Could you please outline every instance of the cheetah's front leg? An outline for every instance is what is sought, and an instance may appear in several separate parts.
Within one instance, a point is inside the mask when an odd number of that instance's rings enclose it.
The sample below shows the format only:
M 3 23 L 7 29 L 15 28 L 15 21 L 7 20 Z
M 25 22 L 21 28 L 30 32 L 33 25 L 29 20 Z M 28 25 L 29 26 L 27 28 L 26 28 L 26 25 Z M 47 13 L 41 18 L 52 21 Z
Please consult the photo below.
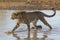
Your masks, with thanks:
M 12 32 L 14 32 L 19 26 L 18 22 L 14 28 L 13 28 Z

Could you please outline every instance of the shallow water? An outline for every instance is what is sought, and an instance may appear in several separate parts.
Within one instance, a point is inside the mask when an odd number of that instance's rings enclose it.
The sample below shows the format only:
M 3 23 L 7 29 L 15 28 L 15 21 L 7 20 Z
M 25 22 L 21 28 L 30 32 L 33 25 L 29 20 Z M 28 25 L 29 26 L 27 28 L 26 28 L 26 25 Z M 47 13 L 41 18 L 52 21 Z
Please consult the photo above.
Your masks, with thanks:
M 14 27 L 16 23 L 15 20 L 11 20 L 10 17 L 11 17 L 11 13 L 15 11 L 16 10 L 3 10 L 1 11 L 0 9 L 0 40 L 60 40 L 60 17 L 59 19 L 60 15 L 60 10 L 57 10 L 56 13 L 57 13 L 54 17 L 50 18 L 45 18 L 48 22 L 53 28 L 52 30 L 49 30 L 49 28 L 43 24 L 40 20 L 38 20 L 37 25 L 42 25 L 43 28 L 41 29 L 36 29 L 38 30 L 31 29 L 30 34 L 28 34 L 27 25 L 25 24 L 20 24 L 21 26 L 13 33 L 8 33 L 8 31 L 11 31 Z M 54 13 L 50 10 L 43 10 L 43 12 L 47 13 L 47 15 L 50 13 Z M 34 26 L 32 24 L 29 25 Z

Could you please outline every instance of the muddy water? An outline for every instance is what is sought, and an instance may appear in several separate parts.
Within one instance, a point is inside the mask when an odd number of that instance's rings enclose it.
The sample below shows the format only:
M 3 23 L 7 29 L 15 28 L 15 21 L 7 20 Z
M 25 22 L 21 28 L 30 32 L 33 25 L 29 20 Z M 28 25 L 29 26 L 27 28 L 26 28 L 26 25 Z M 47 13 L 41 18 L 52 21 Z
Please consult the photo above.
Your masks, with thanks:
M 11 13 L 15 11 L 16 10 L 0 10 L 0 40 L 60 40 L 60 10 L 58 10 L 56 11 L 57 15 L 56 13 L 55 17 L 49 18 L 45 18 L 48 22 L 53 28 L 52 30 L 48 30 L 50 29 L 45 25 L 39 20 L 38 19 L 37 25 L 42 25 L 42 29 L 36 29 L 38 30 L 31 29 L 30 34 L 28 34 L 27 25 L 25 24 L 20 24 L 21 26 L 13 33 L 9 33 L 9 31 L 11 31 L 14 27 L 16 23 L 15 20 L 11 20 L 10 17 L 11 17 Z M 50 10 L 43 10 L 43 12 L 47 13 L 49 16 L 49 12 L 51 14 L 52 13 L 54 13 Z M 31 26 L 33 26 L 32 23 Z

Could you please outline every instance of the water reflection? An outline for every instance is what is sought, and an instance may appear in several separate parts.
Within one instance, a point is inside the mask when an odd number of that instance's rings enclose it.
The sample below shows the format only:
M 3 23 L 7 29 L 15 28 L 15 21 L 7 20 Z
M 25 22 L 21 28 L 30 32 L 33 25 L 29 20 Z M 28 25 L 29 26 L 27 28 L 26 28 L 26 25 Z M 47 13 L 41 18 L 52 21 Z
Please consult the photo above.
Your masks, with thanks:
M 17 34 L 13 33 L 12 32 L 13 36 L 14 38 L 15 36 L 16 40 L 20 40 L 20 38 Z
M 17 38 L 15 39 L 18 40 L 30 40 L 31 38 L 30 39 L 30 34 L 29 32 L 27 38 L 19 38 L 21 37 L 17 35 L 20 35 L 14 32 L 13 34 L 12 32 L 13 37 Z
M 50 29 L 43 32 L 43 37 L 39 39 L 42 40 L 55 40 L 50 38 L 47 36 L 51 33 L 52 29 L 51 31 Z
M 47 35 L 49 31 L 50 32 L 52 30 L 45 31 L 42 36 L 44 37 L 38 38 L 37 35 L 37 30 L 33 30 L 32 35 L 33 37 L 31 39 L 30 34 L 29 32 L 27 38 L 20 38 L 19 34 L 14 32 L 15 33 L 10 33 L 12 34 L 15 39 L 16 37 L 16 40 L 47 40 L 45 39 L 49 36 Z
M 45 39 L 49 36 L 46 35 L 43 35 L 43 37 L 39 39 L 42 40 L 47 40 Z
M 37 38 L 37 30 L 34 30 L 33 33 L 33 38 L 31 39 L 35 40 L 39 40 L 39 38 Z
M 33 38 L 31 39 L 36 40 L 46 40 L 47 36 L 48 38 L 47 33 L 44 33 L 42 38 L 38 38 L 37 35 L 37 30 L 34 30 L 33 33 Z M 50 31 L 50 30 L 49 29 L 49 31 Z M 46 32 L 47 32 L 47 31 L 46 30 Z

